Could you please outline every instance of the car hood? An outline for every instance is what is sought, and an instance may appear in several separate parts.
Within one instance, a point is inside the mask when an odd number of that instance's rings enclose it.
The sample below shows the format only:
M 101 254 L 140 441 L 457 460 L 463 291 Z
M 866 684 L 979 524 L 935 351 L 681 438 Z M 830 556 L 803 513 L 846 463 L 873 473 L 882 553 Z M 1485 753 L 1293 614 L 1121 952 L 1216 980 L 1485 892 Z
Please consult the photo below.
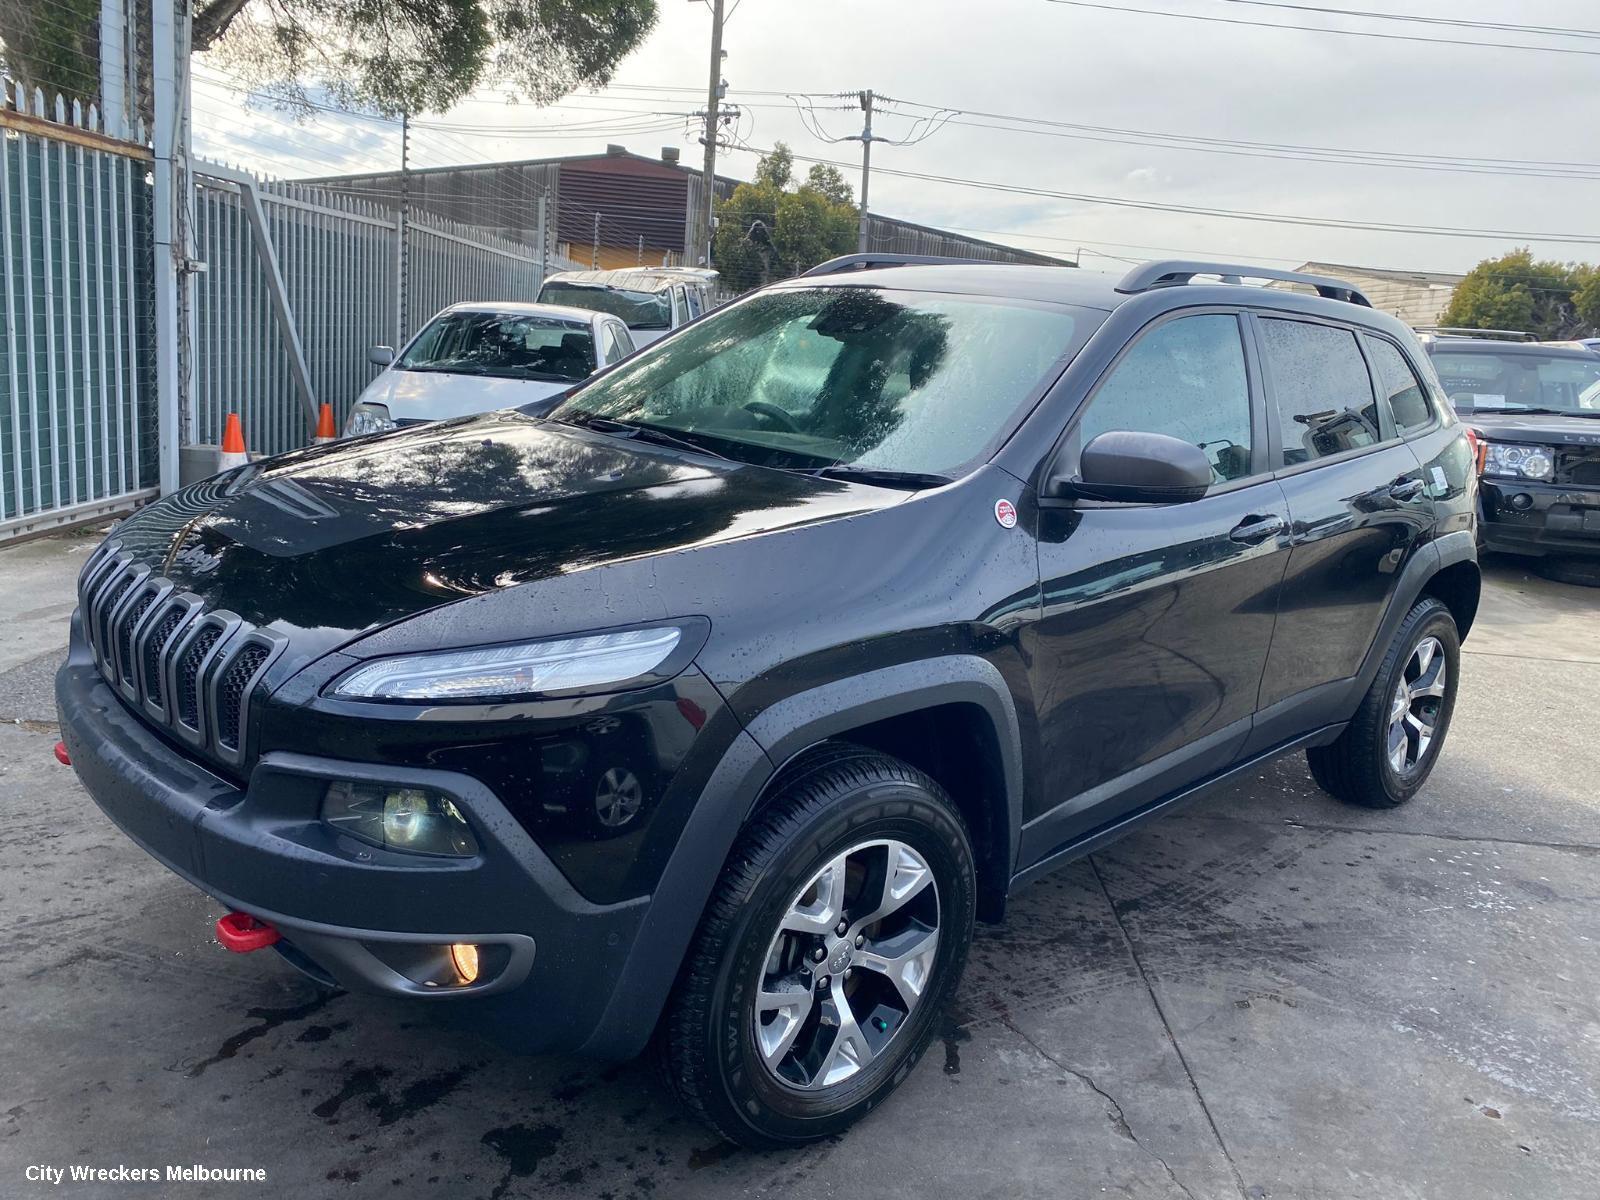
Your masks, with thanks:
M 1490 440 L 1559 445 L 1585 445 L 1600 446 L 1600 415 L 1567 417 L 1548 414 L 1523 414 L 1465 410 L 1459 413 L 1462 420 Z
M 391 369 L 379 374 L 360 399 L 364 402 L 385 404 L 394 420 L 435 420 L 521 406 L 563 393 L 576 385 L 572 382 L 507 378 L 491 376 Z
M 712 460 L 506 411 L 297 451 L 206 480 L 142 510 L 118 526 L 111 537 L 139 560 L 214 607 L 284 633 L 313 653 L 423 610 L 496 590 L 537 586 L 539 581 L 863 513 L 904 500 L 905 493 Z M 603 614 L 581 613 L 571 617 L 587 627 L 605 623 Z

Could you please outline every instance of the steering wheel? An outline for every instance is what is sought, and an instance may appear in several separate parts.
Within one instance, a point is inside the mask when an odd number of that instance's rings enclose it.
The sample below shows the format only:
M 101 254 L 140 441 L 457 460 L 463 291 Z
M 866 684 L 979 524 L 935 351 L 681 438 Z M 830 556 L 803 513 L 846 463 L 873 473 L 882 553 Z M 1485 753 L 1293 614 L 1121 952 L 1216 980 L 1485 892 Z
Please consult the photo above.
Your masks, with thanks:
M 780 426 L 784 431 L 794 433 L 801 433 L 802 431 L 788 412 L 778 406 L 768 402 L 758 400 L 749 402 L 743 406 L 746 410 L 763 417 L 767 418 Z

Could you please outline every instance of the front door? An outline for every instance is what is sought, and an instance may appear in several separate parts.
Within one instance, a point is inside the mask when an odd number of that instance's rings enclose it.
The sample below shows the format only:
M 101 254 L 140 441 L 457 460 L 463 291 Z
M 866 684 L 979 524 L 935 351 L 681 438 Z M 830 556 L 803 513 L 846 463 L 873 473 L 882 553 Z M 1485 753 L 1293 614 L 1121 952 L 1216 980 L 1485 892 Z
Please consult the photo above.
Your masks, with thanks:
M 1254 395 L 1239 315 L 1213 311 L 1167 318 L 1146 329 L 1115 362 L 1075 418 L 1063 451 L 1073 456 L 1099 433 L 1115 430 L 1164 433 L 1201 446 L 1212 460 L 1214 486 L 1200 501 L 1163 505 L 1044 502 L 1039 517 L 1042 618 L 1027 634 L 1040 741 L 1043 787 L 1025 825 L 1021 862 L 1025 865 L 1076 837 L 1233 762 L 1247 739 L 1274 624 L 1277 593 L 1287 557 L 1288 512 L 1282 491 L 1267 469 L 1265 423 Z

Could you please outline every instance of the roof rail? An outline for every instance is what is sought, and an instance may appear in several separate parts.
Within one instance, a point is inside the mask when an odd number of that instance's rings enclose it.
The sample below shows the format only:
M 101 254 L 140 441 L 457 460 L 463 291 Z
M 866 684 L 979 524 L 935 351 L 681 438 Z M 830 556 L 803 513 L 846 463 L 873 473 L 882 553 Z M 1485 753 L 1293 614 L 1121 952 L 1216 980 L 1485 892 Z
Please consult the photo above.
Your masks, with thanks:
M 1416 333 L 1448 338 L 1471 338 L 1530 342 L 1538 340 L 1534 333 L 1524 331 L 1424 325 L 1415 327 Z
M 1198 261 L 1166 260 L 1148 262 L 1135 267 L 1126 273 L 1115 289 L 1120 293 L 1135 294 L 1156 288 L 1188 284 L 1196 275 L 1220 275 L 1226 283 L 1239 284 L 1246 278 L 1301 284 L 1314 288 L 1320 296 L 1372 308 L 1367 296 L 1350 283 L 1333 278 L 1260 267 Z
M 850 271 L 902 265 L 1010 265 L 993 260 L 958 257 L 885 253 L 857 253 L 837 257 L 817 265 L 802 273 L 800 277 L 818 277 L 843 273 Z

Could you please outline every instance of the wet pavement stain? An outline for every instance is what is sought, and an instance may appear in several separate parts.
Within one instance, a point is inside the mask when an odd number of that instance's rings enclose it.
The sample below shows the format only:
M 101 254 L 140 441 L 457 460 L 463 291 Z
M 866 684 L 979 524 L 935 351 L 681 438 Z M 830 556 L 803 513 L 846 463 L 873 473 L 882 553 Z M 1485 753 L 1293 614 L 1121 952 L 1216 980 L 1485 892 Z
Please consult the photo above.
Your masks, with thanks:
M 392 1125 L 409 1118 L 447 1097 L 472 1073 L 473 1066 L 462 1066 L 429 1075 L 408 1084 L 396 1095 L 389 1094 L 384 1085 L 394 1072 L 384 1067 L 359 1068 L 349 1074 L 338 1092 L 312 1108 L 313 1114 L 330 1123 L 337 1123 L 340 1110 L 353 1099 L 364 1098 L 364 1107 L 376 1115 L 379 1127 Z
M 531 1176 L 542 1162 L 554 1154 L 564 1135 L 559 1127 L 549 1124 L 543 1124 L 534 1127 L 518 1124 L 487 1131 L 479 1141 L 501 1156 L 506 1162 L 506 1172 L 490 1194 L 490 1200 L 500 1200 L 514 1180 Z
M 209 1057 L 189 1067 L 185 1073 L 187 1078 L 196 1078 L 212 1065 L 234 1058 L 243 1046 L 264 1036 L 280 1026 L 312 1015 L 346 993 L 337 991 L 321 995 L 303 1004 L 282 1008 L 255 1007 L 246 1010 L 246 1015 L 260 1022 L 231 1036 Z

